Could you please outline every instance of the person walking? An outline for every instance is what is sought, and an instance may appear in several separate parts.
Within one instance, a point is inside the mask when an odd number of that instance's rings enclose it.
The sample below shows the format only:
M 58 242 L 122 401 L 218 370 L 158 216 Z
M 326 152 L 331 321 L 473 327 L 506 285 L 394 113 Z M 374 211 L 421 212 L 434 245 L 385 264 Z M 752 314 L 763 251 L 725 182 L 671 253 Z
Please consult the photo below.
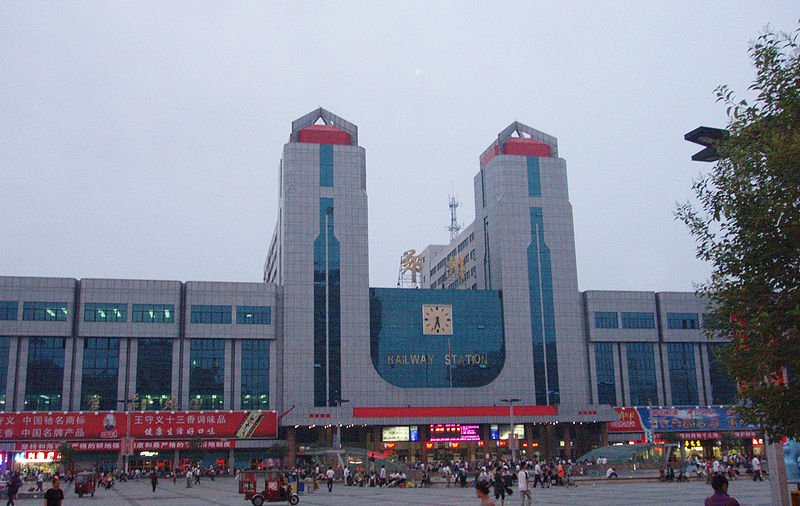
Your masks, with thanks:
M 45 502 L 45 506 L 61 506 L 64 498 L 63 490 L 60 489 L 60 481 L 56 475 L 53 480 L 51 488 L 46 491 L 44 495 Z
M 22 485 L 22 481 L 18 473 L 14 472 L 11 477 L 8 483 L 7 490 L 8 497 L 7 506 L 15 506 L 15 499 L 18 492 Z
M 520 470 L 518 474 L 518 486 L 520 494 L 522 506 L 532 506 L 532 500 L 531 493 L 528 482 L 529 476 L 527 469 L 527 464 L 523 463 Z
M 542 488 L 545 488 L 545 484 L 543 478 L 543 473 L 542 469 L 541 464 L 537 461 L 534 468 L 534 479 L 533 488 L 536 488 L 537 483 L 541 484 Z
M 201 474 L 200 468 L 199 466 L 194 469 L 194 483 L 196 484 L 200 484 L 200 480 Z
M 36 491 L 39 492 L 43 491 L 43 485 L 45 477 L 44 473 L 40 470 L 37 476 L 37 486 Z
M 192 486 L 192 480 L 193 474 L 191 470 L 192 469 L 187 469 L 186 474 L 186 488 L 191 488 Z
M 757 456 L 754 455 L 751 463 L 753 475 L 753 481 L 763 481 L 762 472 L 762 468 L 761 463 Z
M 330 466 L 329 466 L 327 471 L 326 473 L 328 492 L 332 492 L 333 485 L 334 479 L 334 472 Z
M 150 476 L 151 480 L 152 490 L 153 494 L 155 492 L 158 484 L 158 476 L 155 469 L 153 469 Z
M 479 506 L 496 506 L 495 500 L 489 495 L 490 489 L 490 482 L 487 480 L 478 480 L 475 485 L 476 495 L 481 501 Z

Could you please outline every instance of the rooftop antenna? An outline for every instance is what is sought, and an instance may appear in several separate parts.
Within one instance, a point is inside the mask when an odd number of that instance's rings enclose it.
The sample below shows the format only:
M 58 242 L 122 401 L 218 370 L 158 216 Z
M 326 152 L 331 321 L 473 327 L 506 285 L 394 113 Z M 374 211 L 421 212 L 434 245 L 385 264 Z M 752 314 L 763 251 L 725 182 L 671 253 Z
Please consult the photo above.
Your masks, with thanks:
M 457 222 L 457 209 L 460 205 L 460 203 L 454 195 L 449 195 L 449 203 L 450 213 L 451 217 L 450 224 L 447 228 L 450 233 L 450 242 L 452 242 L 458 235 L 461 229 L 461 225 Z

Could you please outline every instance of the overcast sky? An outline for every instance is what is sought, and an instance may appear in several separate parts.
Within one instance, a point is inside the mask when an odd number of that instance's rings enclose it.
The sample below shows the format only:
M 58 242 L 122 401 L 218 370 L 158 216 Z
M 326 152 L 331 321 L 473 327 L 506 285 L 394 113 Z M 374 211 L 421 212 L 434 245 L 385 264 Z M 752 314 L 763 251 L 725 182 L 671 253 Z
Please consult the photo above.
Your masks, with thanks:
M 0 20 L 0 275 L 258 281 L 277 215 L 279 159 L 293 120 L 321 106 L 356 124 L 367 155 L 371 286 L 395 286 L 402 251 L 448 242 L 448 193 L 455 192 L 462 203 L 458 217 L 465 226 L 474 219 L 473 180 L 481 153 L 511 121 L 518 120 L 558 138 L 560 155 L 566 160 L 574 216 L 580 289 L 686 291 L 707 277 L 710 268 L 695 259 L 693 239 L 673 215 L 676 203 L 691 197 L 691 179 L 712 166 L 689 160 L 699 147 L 683 141 L 683 134 L 699 125 L 724 126 L 724 107 L 715 103 L 714 88 L 723 82 L 742 93 L 754 76 L 746 48 L 766 24 L 790 32 L 800 15 L 797 1 L 701 2 L 684 2 L 280 2 L 1 2 Z

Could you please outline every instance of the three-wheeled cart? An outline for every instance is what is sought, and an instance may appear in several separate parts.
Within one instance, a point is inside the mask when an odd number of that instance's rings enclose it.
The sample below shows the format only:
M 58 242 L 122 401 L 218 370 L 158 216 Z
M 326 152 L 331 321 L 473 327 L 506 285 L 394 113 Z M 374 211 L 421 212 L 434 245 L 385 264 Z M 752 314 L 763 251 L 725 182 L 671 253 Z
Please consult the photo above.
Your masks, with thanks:
M 299 504 L 299 496 L 292 489 L 284 473 L 280 471 L 245 471 L 241 473 L 239 481 L 239 493 L 244 495 L 244 499 L 251 501 L 254 506 L 260 506 L 265 503 L 274 502 L 287 502 L 292 505 Z M 261 483 L 263 483 L 263 488 L 259 488 Z
M 74 492 L 80 497 L 86 494 L 90 494 L 93 498 L 95 491 L 97 482 L 97 478 L 95 472 L 80 472 L 74 476 Z

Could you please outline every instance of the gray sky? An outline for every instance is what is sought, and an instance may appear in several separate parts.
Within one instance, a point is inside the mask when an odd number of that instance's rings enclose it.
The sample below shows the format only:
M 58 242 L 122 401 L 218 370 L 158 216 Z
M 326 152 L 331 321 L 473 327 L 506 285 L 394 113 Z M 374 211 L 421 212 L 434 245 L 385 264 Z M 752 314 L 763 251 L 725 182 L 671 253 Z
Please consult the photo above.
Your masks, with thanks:
M 277 214 L 278 162 L 293 120 L 321 106 L 358 125 L 361 145 L 367 149 L 371 286 L 395 286 L 402 251 L 448 241 L 448 193 L 454 190 L 463 204 L 458 218 L 466 225 L 474 219 L 473 180 L 479 155 L 505 126 L 515 119 L 559 138 L 559 154 L 566 159 L 574 216 L 580 289 L 689 290 L 710 271 L 694 257 L 694 243 L 684 226 L 673 219 L 675 203 L 691 197 L 691 179 L 711 166 L 689 161 L 698 147 L 682 140 L 683 134 L 699 125 L 724 126 L 724 107 L 715 103 L 714 86 L 725 83 L 742 94 L 754 76 L 746 48 L 766 24 L 789 32 L 799 18 L 797 1 L 707 2 L 314 2 L 250 3 L 190 2 L 4 2 L 0 7 L 0 275 L 258 281 Z

